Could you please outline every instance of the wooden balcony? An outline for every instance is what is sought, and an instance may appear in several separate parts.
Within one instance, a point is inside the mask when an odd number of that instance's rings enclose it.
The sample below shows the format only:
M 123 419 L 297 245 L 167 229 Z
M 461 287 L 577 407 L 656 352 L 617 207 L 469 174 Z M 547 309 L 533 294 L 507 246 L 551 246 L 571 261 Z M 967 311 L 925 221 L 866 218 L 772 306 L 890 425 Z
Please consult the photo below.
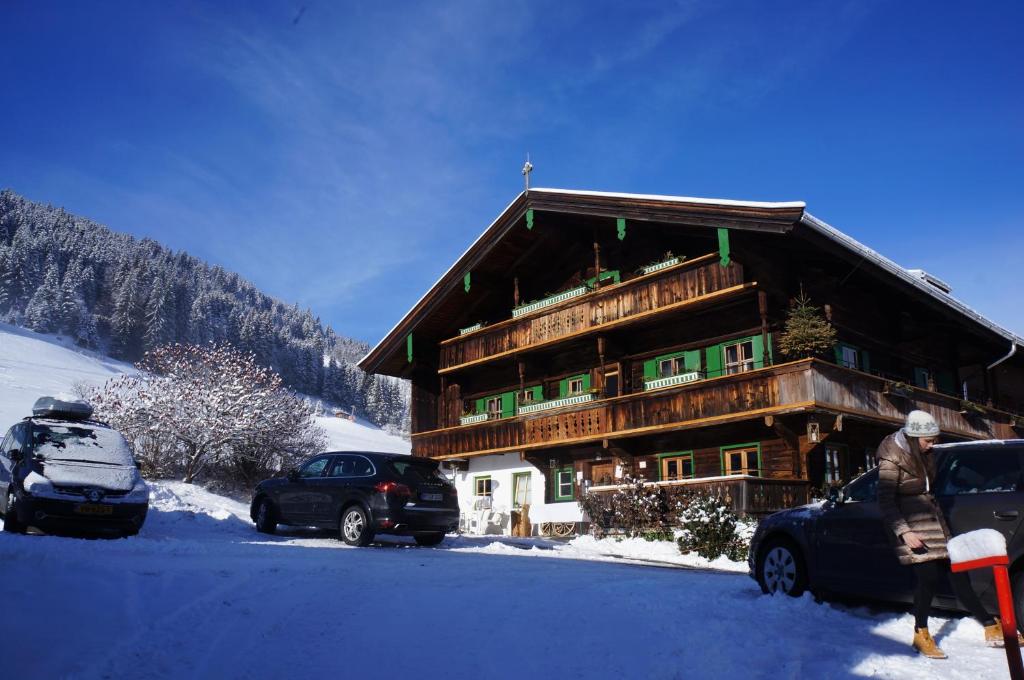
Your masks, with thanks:
M 701 478 L 673 481 L 648 482 L 665 488 L 670 498 L 687 493 L 696 493 L 719 496 L 724 499 L 734 512 L 741 515 L 760 515 L 809 503 L 810 483 L 804 480 L 786 479 L 772 479 L 743 475 L 723 477 Z M 591 486 L 589 493 L 610 494 L 623 487 L 617 485 Z
M 563 300 L 447 340 L 441 343 L 439 373 L 444 374 L 503 357 L 543 347 L 566 339 L 599 332 L 641 319 L 682 309 L 697 308 L 752 288 L 756 284 L 743 282 L 743 267 L 735 261 L 723 268 L 716 253 L 692 260 L 683 262 L 613 285 Z
M 562 409 L 413 434 L 412 454 L 437 458 L 459 457 L 570 446 L 655 433 L 719 425 L 750 418 L 799 412 L 822 411 L 894 426 L 902 422 L 910 408 L 923 408 L 934 415 L 944 433 L 966 438 L 1007 438 L 1015 436 L 1012 429 L 1013 415 L 997 411 L 987 411 L 985 415 L 962 415 L 960 399 L 913 387 L 911 397 L 884 395 L 884 379 L 817 360 L 803 360 L 748 372 L 724 376 L 569 406 Z

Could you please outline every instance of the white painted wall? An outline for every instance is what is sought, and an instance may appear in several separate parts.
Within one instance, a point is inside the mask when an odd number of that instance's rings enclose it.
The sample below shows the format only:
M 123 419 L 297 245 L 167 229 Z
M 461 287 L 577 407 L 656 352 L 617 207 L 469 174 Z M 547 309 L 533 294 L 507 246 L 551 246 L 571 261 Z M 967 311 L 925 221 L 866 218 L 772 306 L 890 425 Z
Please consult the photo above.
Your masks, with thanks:
M 493 496 L 490 510 L 500 514 L 500 525 L 491 523 L 481 528 L 481 532 L 509 535 L 511 528 L 511 512 L 513 508 L 513 477 L 514 473 L 527 472 L 531 474 L 530 520 L 533 526 L 543 522 L 580 522 L 584 518 L 576 502 L 545 503 L 546 475 L 528 462 L 521 460 L 518 453 L 474 457 L 469 459 L 469 470 L 455 472 L 455 484 L 459 493 L 460 510 L 464 515 L 471 516 L 475 513 L 474 502 L 479 499 L 475 495 L 475 478 L 484 475 L 491 476 Z

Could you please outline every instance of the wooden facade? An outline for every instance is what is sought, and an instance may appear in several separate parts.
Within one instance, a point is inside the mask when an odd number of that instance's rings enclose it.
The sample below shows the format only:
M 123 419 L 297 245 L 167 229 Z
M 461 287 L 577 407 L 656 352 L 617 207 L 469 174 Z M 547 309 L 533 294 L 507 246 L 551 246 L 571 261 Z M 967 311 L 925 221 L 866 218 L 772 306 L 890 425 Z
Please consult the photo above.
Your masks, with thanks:
M 677 491 L 698 488 L 722 493 L 740 513 L 761 513 L 805 502 L 814 489 L 840 482 L 871 466 L 878 442 L 916 408 L 932 412 L 946 436 L 954 439 L 1009 438 L 1024 435 L 1024 353 L 997 363 L 1019 339 L 897 272 L 885 260 L 874 261 L 814 225 L 797 204 L 748 204 L 536 190 L 520 196 L 362 363 L 364 369 L 412 379 L 413 453 L 463 465 L 475 458 L 513 454 L 544 472 L 547 502 L 569 500 L 587 491 L 610 491 L 626 472 Z M 777 343 L 788 309 L 802 290 L 838 330 L 835 350 L 817 358 L 795 359 L 783 356 Z

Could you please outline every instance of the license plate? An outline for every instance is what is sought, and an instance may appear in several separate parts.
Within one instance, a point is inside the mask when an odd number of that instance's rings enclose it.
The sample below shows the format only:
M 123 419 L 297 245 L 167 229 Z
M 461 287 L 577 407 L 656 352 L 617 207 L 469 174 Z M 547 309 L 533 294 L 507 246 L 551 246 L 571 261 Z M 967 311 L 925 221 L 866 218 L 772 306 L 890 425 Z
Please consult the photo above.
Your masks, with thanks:
M 109 515 L 113 513 L 113 507 L 109 505 L 89 504 L 81 504 L 75 507 L 76 513 L 87 515 Z
M 443 495 L 439 493 L 421 493 L 421 500 L 426 501 L 431 501 L 438 502 L 443 499 Z

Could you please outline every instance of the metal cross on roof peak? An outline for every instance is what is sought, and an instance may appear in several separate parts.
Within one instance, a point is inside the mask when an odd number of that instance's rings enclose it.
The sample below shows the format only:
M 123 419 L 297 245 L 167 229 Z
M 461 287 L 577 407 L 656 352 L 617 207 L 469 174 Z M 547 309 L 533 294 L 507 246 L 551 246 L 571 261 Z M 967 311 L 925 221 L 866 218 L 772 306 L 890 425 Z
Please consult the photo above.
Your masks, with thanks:
M 525 182 L 525 189 L 528 193 L 529 189 L 529 182 L 530 174 L 533 170 L 533 166 L 529 159 L 529 154 L 528 152 L 526 161 L 522 169 L 521 173 L 523 174 Z

